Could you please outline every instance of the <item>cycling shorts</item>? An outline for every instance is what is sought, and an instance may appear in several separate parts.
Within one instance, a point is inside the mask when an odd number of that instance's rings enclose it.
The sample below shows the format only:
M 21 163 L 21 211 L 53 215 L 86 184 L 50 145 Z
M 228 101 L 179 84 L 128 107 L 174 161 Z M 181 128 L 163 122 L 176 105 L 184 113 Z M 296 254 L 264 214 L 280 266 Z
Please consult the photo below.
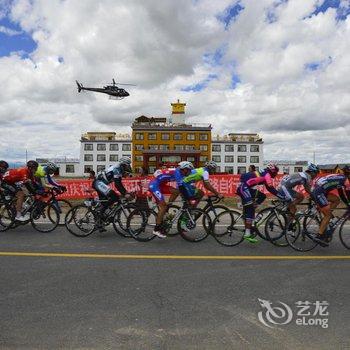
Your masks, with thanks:
M 327 194 L 325 190 L 321 187 L 315 187 L 314 191 L 312 193 L 314 199 L 317 205 L 319 205 L 321 208 L 326 206 L 329 205 L 328 199 L 327 198 Z
M 287 188 L 287 187 L 283 185 L 282 184 L 278 190 L 278 191 L 280 194 L 282 196 L 286 198 L 286 200 L 291 201 L 295 200 L 297 196 L 298 192 L 291 188 Z
M 94 180 L 92 187 L 97 191 L 99 195 L 107 196 L 112 190 L 109 186 L 102 181 L 100 180 Z
M 149 186 L 149 190 L 153 196 L 156 200 L 157 201 L 165 201 L 164 193 L 165 194 L 171 193 L 171 191 L 175 188 L 171 186 L 166 183 L 160 183 L 156 180 L 154 180 L 150 182 Z

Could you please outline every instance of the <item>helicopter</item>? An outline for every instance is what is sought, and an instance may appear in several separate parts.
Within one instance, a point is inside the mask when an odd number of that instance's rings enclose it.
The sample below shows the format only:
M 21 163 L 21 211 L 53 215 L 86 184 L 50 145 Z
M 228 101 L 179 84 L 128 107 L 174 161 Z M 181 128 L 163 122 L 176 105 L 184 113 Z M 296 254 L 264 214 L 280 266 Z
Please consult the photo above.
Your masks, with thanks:
M 125 89 L 117 87 L 117 83 L 116 84 L 114 77 L 112 80 L 112 85 L 107 85 L 102 88 L 93 88 L 83 87 L 83 85 L 76 80 L 77 88 L 78 86 L 78 91 L 79 93 L 83 90 L 96 92 L 108 94 L 110 97 L 110 99 L 115 99 L 120 100 L 128 96 L 129 96 L 129 94 Z M 123 85 L 136 86 L 133 84 L 122 84 L 118 83 L 119 85 Z

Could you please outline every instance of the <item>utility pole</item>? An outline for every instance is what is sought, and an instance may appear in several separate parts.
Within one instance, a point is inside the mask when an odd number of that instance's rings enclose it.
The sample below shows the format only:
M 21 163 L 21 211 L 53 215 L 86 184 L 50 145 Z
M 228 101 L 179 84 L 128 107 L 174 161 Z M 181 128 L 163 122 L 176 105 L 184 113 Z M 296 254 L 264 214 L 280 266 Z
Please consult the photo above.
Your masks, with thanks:
M 313 164 L 316 164 L 315 157 L 315 150 L 313 153 Z
M 26 148 L 25 152 L 26 164 L 28 160 L 28 153 Z

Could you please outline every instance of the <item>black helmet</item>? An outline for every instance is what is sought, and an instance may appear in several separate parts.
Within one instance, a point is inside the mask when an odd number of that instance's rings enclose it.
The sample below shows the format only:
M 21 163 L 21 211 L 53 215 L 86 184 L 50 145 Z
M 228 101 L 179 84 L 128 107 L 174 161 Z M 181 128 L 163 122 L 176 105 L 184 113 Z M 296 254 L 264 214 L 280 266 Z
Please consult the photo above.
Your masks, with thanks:
M 10 166 L 9 165 L 6 161 L 2 160 L 0 160 L 0 168 L 6 169 Z
M 345 165 L 342 170 L 343 170 L 344 173 L 349 174 L 350 174 L 350 165 Z
M 39 168 L 37 167 L 39 166 L 38 162 L 34 161 L 35 160 L 31 160 L 27 162 L 27 167 L 33 169 Z

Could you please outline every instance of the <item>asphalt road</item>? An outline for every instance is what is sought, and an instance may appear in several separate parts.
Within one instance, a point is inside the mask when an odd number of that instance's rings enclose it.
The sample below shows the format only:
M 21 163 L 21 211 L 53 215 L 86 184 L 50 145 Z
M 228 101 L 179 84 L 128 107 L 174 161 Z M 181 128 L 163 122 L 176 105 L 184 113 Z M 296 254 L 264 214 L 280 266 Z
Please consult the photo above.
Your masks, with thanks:
M 317 248 L 309 253 L 298 253 L 288 248 L 277 248 L 265 242 L 254 245 L 245 242 L 237 247 L 229 248 L 218 245 L 212 237 L 194 245 L 177 237 L 143 243 L 119 237 L 111 231 L 94 234 L 86 238 L 76 238 L 63 229 L 47 234 L 39 233 L 27 226 L 0 234 L 0 278 L 1 284 L 0 307 L 0 349 L 330 349 L 350 349 L 350 312 L 349 297 L 350 275 L 350 253 L 335 239 L 329 248 Z M 310 309 L 303 312 L 316 312 L 314 303 L 326 301 L 329 305 L 315 316 L 306 316 L 303 321 L 309 325 L 297 325 L 298 301 L 311 301 Z M 271 301 L 273 308 L 269 314 L 260 304 L 258 299 Z M 328 328 L 310 324 L 316 318 L 327 319 Z M 281 317 L 287 308 L 293 314 L 289 323 L 283 324 L 289 319 Z M 266 325 L 259 321 L 259 311 Z M 268 316 L 277 324 L 270 323 Z M 308 261 L 299 259 L 308 256 Z

